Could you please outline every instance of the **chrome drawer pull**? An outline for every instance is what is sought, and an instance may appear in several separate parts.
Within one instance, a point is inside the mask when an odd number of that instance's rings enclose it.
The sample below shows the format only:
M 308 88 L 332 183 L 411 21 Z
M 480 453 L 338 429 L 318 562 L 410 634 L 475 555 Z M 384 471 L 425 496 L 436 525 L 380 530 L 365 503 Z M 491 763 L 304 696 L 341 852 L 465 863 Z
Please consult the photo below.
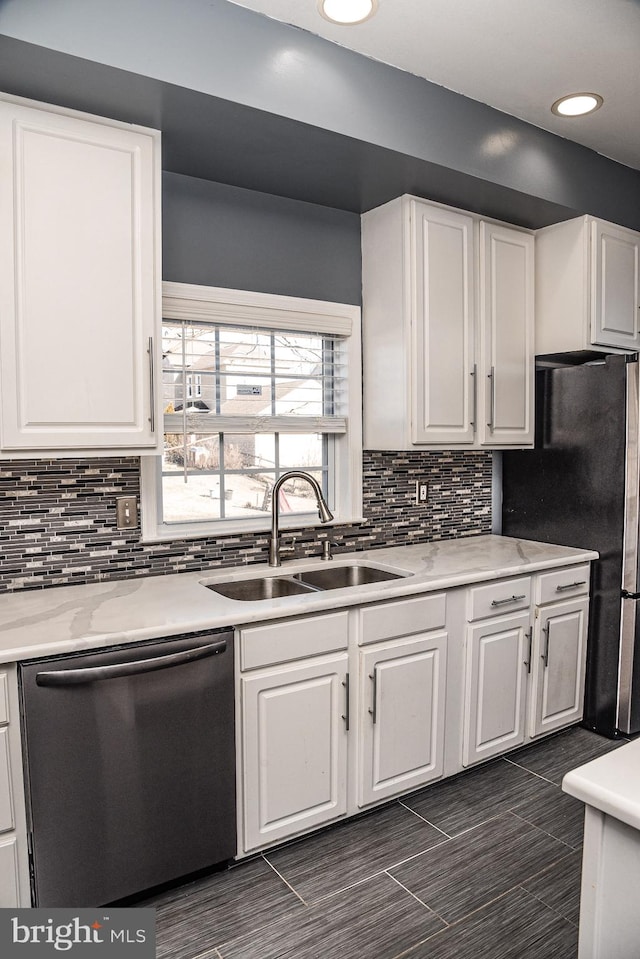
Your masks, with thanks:
M 586 585 L 586 580 L 580 581 L 575 581 L 571 583 L 558 585 L 556 588 L 556 591 L 560 592 L 571 589 L 576 588 L 580 586 Z
M 526 598 L 526 594 L 521 594 L 517 595 L 513 595 L 507 598 L 499 600 L 492 600 L 491 605 L 492 607 L 496 607 L 515 602 L 519 601 Z

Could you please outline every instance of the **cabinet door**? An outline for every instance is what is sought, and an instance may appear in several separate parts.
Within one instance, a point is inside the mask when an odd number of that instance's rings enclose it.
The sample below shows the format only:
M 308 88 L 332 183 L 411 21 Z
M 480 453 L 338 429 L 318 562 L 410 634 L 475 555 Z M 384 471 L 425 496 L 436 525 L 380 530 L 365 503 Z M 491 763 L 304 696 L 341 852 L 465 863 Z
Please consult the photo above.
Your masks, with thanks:
M 467 665 L 463 751 L 463 765 L 467 766 L 503 752 L 522 743 L 525 736 L 525 722 L 530 614 L 526 613 L 490 620 L 482 624 L 469 626 L 467 632 Z
M 306 830 L 346 814 L 348 696 L 347 655 L 346 653 L 242 677 L 241 681 L 244 819 L 244 847 L 246 851 Z
M 533 684 L 531 702 L 530 735 L 537 736 L 569 725 L 582 719 L 583 709 L 588 615 L 588 598 L 583 599 L 553 604 L 540 610 L 535 629 L 533 663 Z
M 359 805 L 363 806 L 422 785 L 441 776 L 443 771 L 444 724 L 447 633 L 441 632 L 415 637 L 406 641 L 395 641 L 361 651 L 361 670 L 359 744 L 360 768 Z
M 591 226 L 591 335 L 593 344 L 636 350 L 640 349 L 640 234 L 607 223 L 592 221 Z
M 15 835 L 0 837 L 0 908 L 15 908 L 26 903 L 20 903 L 17 841 Z
M 412 441 L 416 444 L 472 444 L 474 440 L 474 384 L 473 221 L 471 217 L 412 201 L 410 205 L 411 229 L 410 263 L 411 267 L 410 310 L 412 321 Z
M 478 440 L 484 446 L 516 445 L 520 447 L 533 444 L 534 406 L 534 237 L 521 231 L 483 222 L 480 226 L 480 278 L 479 391 Z
M 12 803 L 12 784 L 9 748 L 8 727 L 0 729 L 0 833 L 13 829 L 15 824 Z
M 156 446 L 152 364 L 157 358 L 153 340 L 160 301 L 158 137 L 153 133 L 0 101 L 0 157 L 4 174 L 0 180 L 0 206 L 4 212 L 0 227 L 0 350 L 2 402 L 2 447 L 6 450 L 142 449 L 148 451 Z

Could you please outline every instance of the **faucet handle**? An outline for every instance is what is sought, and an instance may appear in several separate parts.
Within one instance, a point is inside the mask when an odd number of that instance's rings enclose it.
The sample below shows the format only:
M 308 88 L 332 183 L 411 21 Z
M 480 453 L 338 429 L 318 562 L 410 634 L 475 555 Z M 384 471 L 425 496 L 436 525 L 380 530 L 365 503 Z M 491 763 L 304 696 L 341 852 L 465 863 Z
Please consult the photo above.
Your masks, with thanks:
M 293 536 L 290 545 L 286 546 L 279 545 L 279 553 L 291 553 L 295 551 L 295 545 L 297 537 Z

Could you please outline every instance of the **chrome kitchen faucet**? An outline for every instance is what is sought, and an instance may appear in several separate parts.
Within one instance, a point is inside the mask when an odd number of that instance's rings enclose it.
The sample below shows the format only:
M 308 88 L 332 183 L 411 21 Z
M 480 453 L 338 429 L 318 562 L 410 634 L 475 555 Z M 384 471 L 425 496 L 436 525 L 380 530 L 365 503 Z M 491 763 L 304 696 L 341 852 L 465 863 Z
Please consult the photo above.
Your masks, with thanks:
M 290 479 L 297 478 L 306 480 L 312 488 L 315 493 L 320 521 L 324 524 L 329 522 L 334 518 L 326 503 L 321 489 L 315 478 L 309 474 L 302 471 L 292 470 L 281 475 L 272 488 L 272 520 L 271 537 L 269 547 L 269 565 L 277 567 L 281 566 L 279 539 L 279 492 L 282 485 Z

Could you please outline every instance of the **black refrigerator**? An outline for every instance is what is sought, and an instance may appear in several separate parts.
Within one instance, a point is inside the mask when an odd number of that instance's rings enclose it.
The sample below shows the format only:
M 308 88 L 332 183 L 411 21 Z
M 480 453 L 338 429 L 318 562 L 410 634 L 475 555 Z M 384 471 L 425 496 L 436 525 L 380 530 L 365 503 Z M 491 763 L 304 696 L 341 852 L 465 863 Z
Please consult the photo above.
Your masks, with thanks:
M 640 731 L 640 586 L 638 564 L 638 525 L 640 490 L 639 431 L 639 354 L 613 355 L 569 354 L 544 358 L 536 372 L 536 438 L 534 450 L 509 451 L 502 454 L 502 531 L 504 535 L 598 550 L 600 558 L 592 564 L 591 597 L 587 654 L 584 726 L 611 738 Z

